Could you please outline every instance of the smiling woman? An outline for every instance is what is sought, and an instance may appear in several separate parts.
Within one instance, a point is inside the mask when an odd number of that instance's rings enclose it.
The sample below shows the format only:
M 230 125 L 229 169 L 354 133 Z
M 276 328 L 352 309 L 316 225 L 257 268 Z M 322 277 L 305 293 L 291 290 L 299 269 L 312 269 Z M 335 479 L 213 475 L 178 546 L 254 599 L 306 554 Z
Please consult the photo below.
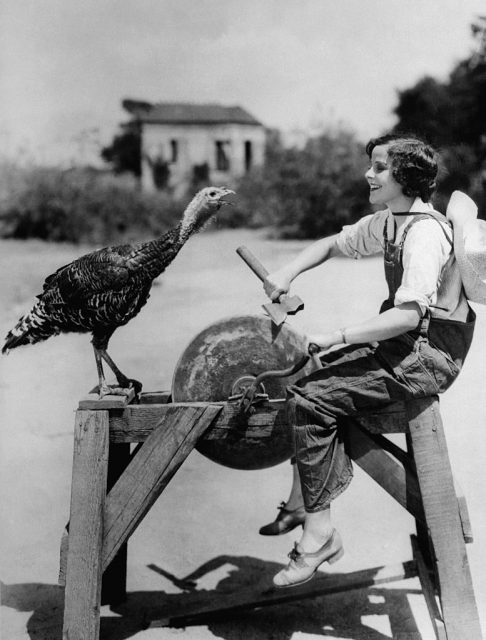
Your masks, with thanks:
M 370 203 L 375 204 L 388 205 L 391 211 L 407 211 L 407 198 L 413 198 L 420 197 L 423 202 L 428 202 L 436 186 L 436 179 L 438 170 L 436 157 L 432 148 L 413 138 L 407 138 L 397 139 L 397 135 L 388 135 L 370 140 L 365 150 L 371 159 L 371 165 L 366 175 L 370 188 Z
M 366 148 L 371 164 L 365 176 L 370 188 L 369 202 L 386 207 L 343 228 L 341 232 L 318 241 L 306 249 L 288 264 L 268 276 L 266 290 L 272 299 L 289 291 L 291 282 L 300 274 L 336 256 L 360 257 L 383 252 L 388 294 L 378 314 L 368 320 L 326 333 L 307 336 L 307 346 L 316 345 L 324 351 L 334 346 L 345 347 L 321 357 L 322 367 L 288 387 L 289 424 L 293 425 L 297 467 L 289 500 L 282 508 L 286 518 L 285 527 L 279 526 L 281 515 L 270 529 L 270 535 L 285 532 L 303 523 L 302 506 L 306 507 L 303 536 L 290 555 L 290 563 L 273 578 L 277 588 L 300 584 L 310 579 L 323 562 L 335 562 L 343 553 L 341 538 L 330 522 L 330 503 L 345 490 L 352 478 L 352 469 L 338 422 L 341 416 L 358 416 L 365 410 L 378 409 L 392 402 L 435 395 L 446 390 L 457 377 L 471 344 L 475 315 L 466 300 L 453 250 L 452 231 L 445 217 L 433 209 L 429 200 L 435 186 L 437 163 L 434 150 L 419 139 L 397 135 L 389 135 L 370 140 Z

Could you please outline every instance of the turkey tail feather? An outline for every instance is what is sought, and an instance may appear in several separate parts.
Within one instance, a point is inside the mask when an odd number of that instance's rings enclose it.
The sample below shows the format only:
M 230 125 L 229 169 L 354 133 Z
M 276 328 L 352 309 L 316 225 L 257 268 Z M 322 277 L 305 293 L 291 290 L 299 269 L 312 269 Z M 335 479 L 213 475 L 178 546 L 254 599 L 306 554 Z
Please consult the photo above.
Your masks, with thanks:
M 47 317 L 42 312 L 42 307 L 36 304 L 31 311 L 20 318 L 16 326 L 7 334 L 4 345 L 2 349 L 2 353 L 7 353 L 12 349 L 23 345 L 36 343 L 42 341 L 59 332 L 59 330 L 54 328 Z

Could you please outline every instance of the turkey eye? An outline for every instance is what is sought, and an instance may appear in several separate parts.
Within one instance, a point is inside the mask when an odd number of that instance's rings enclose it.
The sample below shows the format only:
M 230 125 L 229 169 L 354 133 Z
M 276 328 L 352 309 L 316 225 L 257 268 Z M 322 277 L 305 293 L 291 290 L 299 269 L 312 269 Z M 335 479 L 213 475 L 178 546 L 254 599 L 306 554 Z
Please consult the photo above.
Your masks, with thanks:
M 211 196 L 209 197 L 215 197 L 216 193 L 215 191 L 211 191 L 209 195 Z

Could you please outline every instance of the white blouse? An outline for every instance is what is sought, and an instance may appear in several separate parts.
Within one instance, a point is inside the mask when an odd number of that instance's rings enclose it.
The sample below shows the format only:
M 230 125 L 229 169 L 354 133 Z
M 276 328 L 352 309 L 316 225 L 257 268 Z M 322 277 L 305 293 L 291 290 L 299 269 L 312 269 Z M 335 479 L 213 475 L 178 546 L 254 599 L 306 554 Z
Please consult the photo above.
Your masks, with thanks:
M 403 265 L 404 271 L 401 285 L 396 293 L 394 301 L 395 306 L 407 302 L 418 302 L 423 315 L 429 308 L 433 317 L 465 321 L 468 314 L 468 306 L 456 261 L 446 234 L 452 241 L 452 232 L 448 225 L 430 218 L 418 221 L 409 229 L 403 249 Z M 409 215 L 397 226 L 395 239 L 395 220 L 390 210 L 386 209 L 364 217 L 354 224 L 345 226 L 337 237 L 337 245 L 344 255 L 357 259 L 366 256 L 382 252 L 384 248 L 384 238 L 383 231 L 386 222 L 388 238 L 395 243 L 399 243 L 404 230 L 414 215 Z M 417 198 L 414 202 L 410 211 L 414 213 L 427 213 L 433 211 L 432 205 Z

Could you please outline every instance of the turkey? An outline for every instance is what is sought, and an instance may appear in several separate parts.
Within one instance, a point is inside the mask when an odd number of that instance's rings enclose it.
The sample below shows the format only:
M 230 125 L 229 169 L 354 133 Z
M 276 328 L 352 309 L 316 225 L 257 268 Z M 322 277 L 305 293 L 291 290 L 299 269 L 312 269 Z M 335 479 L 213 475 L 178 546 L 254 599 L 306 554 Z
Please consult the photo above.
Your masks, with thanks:
M 215 215 L 222 205 L 229 204 L 224 198 L 235 191 L 222 187 L 206 187 L 197 193 L 187 207 L 179 224 L 158 239 L 133 245 L 127 244 L 107 247 L 87 254 L 60 268 L 45 280 L 42 292 L 31 310 L 20 319 L 15 327 L 7 334 L 2 354 L 21 345 L 37 343 L 62 332 L 91 332 L 99 384 L 99 397 L 109 394 L 125 395 L 132 386 L 138 392 L 142 387 L 137 381 L 128 379 L 118 368 L 107 352 L 109 340 L 116 329 L 135 317 L 148 300 L 154 279 L 161 274 L 174 259 L 189 237 L 199 230 Z M 104 378 L 103 359 L 116 376 L 118 386 L 108 386 Z

